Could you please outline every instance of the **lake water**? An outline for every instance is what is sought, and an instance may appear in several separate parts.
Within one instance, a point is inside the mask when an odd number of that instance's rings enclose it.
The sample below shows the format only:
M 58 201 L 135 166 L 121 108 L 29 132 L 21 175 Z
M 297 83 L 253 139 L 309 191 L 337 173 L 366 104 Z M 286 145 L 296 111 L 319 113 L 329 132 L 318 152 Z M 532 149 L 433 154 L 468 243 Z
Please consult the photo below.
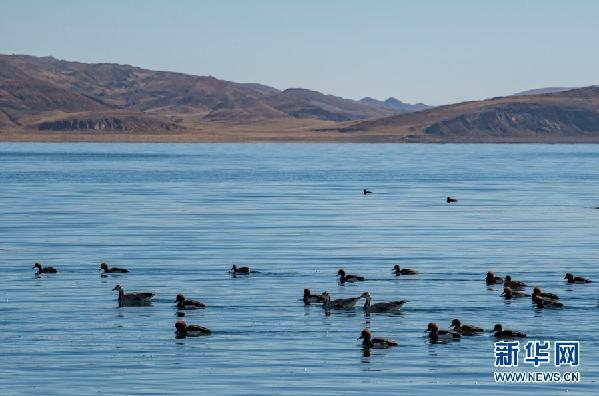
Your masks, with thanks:
M 599 394 L 598 283 L 568 286 L 562 278 L 567 270 L 599 281 L 599 189 L 599 145 L 505 145 L 117 144 L 0 144 L 0 395 L 42 395 L 319 394 L 516 394 Z M 495 385 L 493 339 L 489 334 L 449 344 L 429 344 L 423 330 L 431 320 L 446 328 L 455 317 L 488 329 L 498 322 L 527 333 L 532 340 L 581 340 L 581 383 L 569 385 Z M 365 315 L 360 304 L 355 311 L 326 314 L 320 306 L 305 307 L 300 300 L 304 288 L 332 293 L 333 298 L 355 296 L 370 290 L 374 301 L 409 299 L 401 315 Z M 483 277 L 489 269 L 559 294 L 567 308 L 560 310 L 534 310 L 528 298 L 505 303 L 499 287 L 487 288 Z M 208 309 L 187 312 L 184 320 L 212 328 L 212 336 L 179 340 L 174 337 L 176 310 L 172 302 L 178 291 L 207 303 Z M 117 308 L 116 283 L 128 289 L 157 292 L 153 306 Z M 357 339 L 363 327 L 399 341 L 399 348 L 373 351 L 365 357 Z M 366 283 L 338 285 L 335 274 L 340 267 L 367 277 Z M 131 269 L 129 274 L 100 278 L 98 268 L 101 261 Z M 252 266 L 261 273 L 235 279 L 227 273 L 232 263 Z M 36 260 L 59 269 L 59 274 L 34 277 L 31 267 Z M 394 278 L 390 271 L 395 263 L 421 271 L 419 276 Z M 460 199 L 456 205 L 445 204 L 447 194 Z M 364 197 L 362 188 L 370 188 L 375 193 Z

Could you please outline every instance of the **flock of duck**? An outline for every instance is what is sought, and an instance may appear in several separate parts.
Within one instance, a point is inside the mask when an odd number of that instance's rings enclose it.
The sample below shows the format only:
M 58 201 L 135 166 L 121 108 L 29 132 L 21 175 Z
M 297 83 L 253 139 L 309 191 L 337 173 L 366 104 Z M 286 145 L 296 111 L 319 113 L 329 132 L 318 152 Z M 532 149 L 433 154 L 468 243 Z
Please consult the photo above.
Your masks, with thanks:
M 309 288 L 304 289 L 303 301 L 305 305 L 321 304 L 326 311 L 335 310 L 349 310 L 354 309 L 360 299 L 364 299 L 363 310 L 367 313 L 399 313 L 407 301 L 403 300 L 372 303 L 372 295 L 367 291 L 356 297 L 337 299 L 332 299 L 329 293 L 325 291 L 320 294 L 313 294 Z M 503 285 L 502 298 L 509 299 L 530 297 L 535 307 L 543 309 L 550 308 L 557 309 L 565 307 L 556 294 L 542 291 L 540 287 L 534 287 L 531 295 L 524 291 L 528 286 L 525 282 L 514 280 L 509 274 L 504 277 L 497 276 L 492 272 L 487 272 L 485 280 L 487 286 L 498 285 Z M 476 336 L 484 334 L 484 328 L 470 324 L 462 324 L 460 320 L 456 318 L 452 322 L 449 329 L 442 329 L 434 322 L 429 323 L 425 331 L 432 343 L 447 342 L 459 339 L 464 336 Z M 126 292 L 123 286 L 117 284 L 112 290 L 118 292 L 118 307 L 150 305 L 155 295 L 153 292 Z M 194 337 L 211 334 L 210 329 L 197 324 L 188 324 L 180 319 L 175 322 L 175 333 L 177 338 Z M 373 337 L 369 329 L 363 329 L 359 338 L 364 348 L 388 348 L 398 346 L 397 342 L 391 339 L 380 337 Z M 207 306 L 199 300 L 188 299 L 180 293 L 176 297 L 174 302 L 179 311 L 203 308 Z M 515 330 L 505 329 L 502 324 L 496 324 L 492 331 L 497 339 L 526 337 L 525 333 Z M 362 276 L 348 273 L 343 269 L 338 269 L 339 284 L 361 282 L 367 279 Z M 126 268 L 110 267 L 104 262 L 99 265 L 103 277 L 113 274 L 121 274 L 130 272 Z M 591 283 L 591 279 L 566 273 L 564 278 L 570 284 L 580 284 Z M 229 271 L 233 276 L 242 275 L 248 275 L 259 272 L 246 267 L 240 267 L 233 265 Z M 49 274 L 54 274 L 58 272 L 55 267 L 44 267 L 37 261 L 32 268 L 36 270 L 36 275 Z M 392 269 L 392 273 L 396 276 L 417 275 L 418 271 L 406 268 L 402 268 L 396 264 Z M 179 312 L 178 317 L 184 316 L 184 312 Z

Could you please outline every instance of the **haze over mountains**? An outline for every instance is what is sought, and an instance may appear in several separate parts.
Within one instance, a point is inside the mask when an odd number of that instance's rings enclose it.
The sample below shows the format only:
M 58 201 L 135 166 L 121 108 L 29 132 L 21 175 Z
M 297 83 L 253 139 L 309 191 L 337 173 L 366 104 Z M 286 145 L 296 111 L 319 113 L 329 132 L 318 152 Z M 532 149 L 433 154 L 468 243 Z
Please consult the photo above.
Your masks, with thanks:
M 381 101 L 367 97 L 356 101 L 301 88 L 281 90 L 257 83 L 237 83 L 204 76 L 193 76 L 180 73 L 148 70 L 132 66 L 106 63 L 90 64 L 23 55 L 0 55 L 0 140 L 58 140 L 196 141 L 374 141 L 378 142 L 509 141 L 599 141 L 599 88 L 593 87 L 575 89 L 553 88 L 525 92 L 511 96 L 432 108 L 422 103 L 408 104 L 394 98 Z

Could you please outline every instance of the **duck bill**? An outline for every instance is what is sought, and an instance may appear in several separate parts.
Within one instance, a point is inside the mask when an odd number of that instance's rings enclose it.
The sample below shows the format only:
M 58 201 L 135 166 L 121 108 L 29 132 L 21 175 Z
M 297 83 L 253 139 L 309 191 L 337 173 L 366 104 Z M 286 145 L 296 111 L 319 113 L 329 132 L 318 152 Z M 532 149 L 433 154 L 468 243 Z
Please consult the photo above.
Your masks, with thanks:
M 361 336 L 356 339 L 358 340 L 363 339 L 364 338 L 361 334 Z

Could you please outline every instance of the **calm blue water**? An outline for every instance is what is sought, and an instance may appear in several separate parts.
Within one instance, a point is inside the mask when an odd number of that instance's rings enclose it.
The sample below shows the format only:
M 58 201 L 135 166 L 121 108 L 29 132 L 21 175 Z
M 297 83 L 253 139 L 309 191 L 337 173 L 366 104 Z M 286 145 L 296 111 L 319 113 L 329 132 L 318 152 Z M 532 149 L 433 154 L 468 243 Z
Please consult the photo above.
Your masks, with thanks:
M 599 385 L 598 284 L 567 286 L 562 278 L 567 270 L 599 280 L 598 255 L 599 197 L 599 145 L 332 145 L 272 144 L 239 145 L 111 144 L 0 144 L 0 394 L 50 395 L 309 394 L 513 394 L 598 394 Z M 445 345 L 430 345 L 423 333 L 429 320 L 447 327 L 453 317 L 488 328 L 498 321 L 529 334 L 531 339 L 582 341 L 580 385 L 500 385 L 493 383 L 493 339 L 487 335 Z M 304 286 L 345 298 L 370 290 L 374 301 L 409 299 L 402 315 L 366 315 L 360 310 L 326 315 L 319 306 L 304 307 L 300 300 Z M 500 287 L 488 289 L 483 280 L 487 269 L 506 274 L 559 294 L 567 308 L 556 311 L 532 309 L 529 298 L 507 303 L 499 297 Z M 213 336 L 175 340 L 173 332 L 177 314 L 172 301 L 178 291 L 207 303 L 208 309 L 187 313 L 185 320 L 212 328 Z M 400 348 L 374 351 L 366 358 L 356 338 L 364 326 L 399 341 Z M 118 308 L 113 287 L 119 282 L 128 290 L 156 291 L 154 306 Z M 339 267 L 367 276 L 368 282 L 339 286 L 334 277 Z M 97 268 L 101 261 L 131 269 L 129 274 L 101 279 Z M 226 271 L 232 263 L 250 265 L 262 273 L 233 279 Z M 420 276 L 393 279 L 390 268 L 396 263 L 422 271 Z M 34 278 L 31 266 L 36 261 L 59 268 L 59 274 Z M 443 200 L 449 193 L 461 200 L 451 207 Z M 362 196 L 365 186 L 375 194 Z

